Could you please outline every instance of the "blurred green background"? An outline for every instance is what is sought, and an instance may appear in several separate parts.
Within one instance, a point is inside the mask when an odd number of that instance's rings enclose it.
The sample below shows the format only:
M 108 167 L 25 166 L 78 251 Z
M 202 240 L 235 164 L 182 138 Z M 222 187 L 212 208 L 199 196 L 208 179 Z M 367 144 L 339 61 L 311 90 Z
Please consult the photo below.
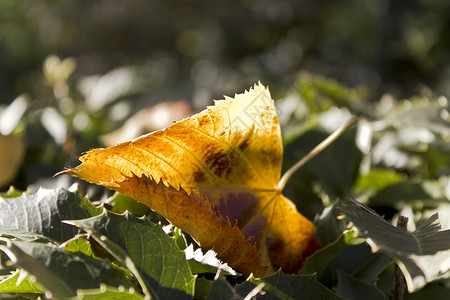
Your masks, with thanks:
M 257 81 L 270 86 L 274 99 L 287 98 L 293 94 L 310 95 L 309 101 L 318 102 L 304 87 L 312 82 L 308 76 L 324 76 L 355 89 L 332 98 L 340 105 L 364 101 L 373 103 L 418 96 L 450 95 L 450 4 L 447 0 L 375 1 L 367 0 L 323 1 L 183 1 L 141 0 L 119 1 L 57 1 L 43 0 L 25 1 L 3 0 L 0 5 L 0 133 L 5 140 L 0 141 L 1 169 L 6 170 L 0 185 L 3 191 L 11 184 L 25 190 L 30 184 L 39 185 L 65 166 L 77 164 L 74 157 L 89 148 L 108 145 L 160 128 L 202 109 L 216 99 L 248 89 Z M 371 116 L 372 106 L 355 105 L 350 111 Z M 298 136 L 305 128 L 295 128 L 293 136 Z M 57 185 L 64 185 L 59 178 L 52 181 Z M 147 109 L 158 103 L 163 103 L 154 110 Z M 329 110 L 329 104 L 316 109 Z M 441 103 L 446 104 L 446 98 L 441 98 Z
M 0 6 L 0 199 L 12 185 L 21 190 L 37 191 L 40 186 L 50 188 L 69 187 L 76 180 L 68 176 L 51 177 L 65 167 L 78 165 L 77 156 L 92 148 L 109 146 L 170 125 L 174 121 L 191 115 L 213 104 L 212 100 L 241 93 L 259 81 L 271 88 L 282 130 L 284 149 L 283 171 L 288 169 L 341 124 L 356 114 L 360 122 L 290 178 L 283 192 L 305 216 L 315 221 L 322 242 L 326 245 L 334 242 L 342 233 L 332 212 L 335 200 L 350 197 L 368 205 L 393 223 L 398 214 L 409 217 L 408 230 L 412 232 L 437 211 L 442 229 L 450 229 L 450 0 L 366 0 L 188 1 L 140 0 L 108 1 L 68 0 L 64 1 L 40 0 L 27 1 L 1 0 Z M 380 276 L 376 284 L 386 297 L 391 295 L 392 270 L 374 273 L 372 266 L 365 262 L 351 252 L 342 251 L 317 278 L 330 288 L 338 286 L 338 275 L 353 276 L 358 285 L 365 279 L 368 287 L 375 287 L 371 276 Z M 79 182 L 79 191 L 94 201 L 102 201 L 115 212 L 130 210 L 139 215 L 149 212 L 129 199 L 115 195 L 103 188 Z M 447 299 L 450 273 L 446 273 L 446 281 L 434 282 L 407 299 Z M 439 269 L 431 262 L 424 269 L 437 278 Z M 370 250 L 364 245 L 368 262 Z
M 292 85 L 296 74 L 300 69 L 334 78 L 351 86 L 362 85 L 370 87 L 374 99 L 387 92 L 399 97 L 410 97 L 426 85 L 439 94 L 449 94 L 450 51 L 450 5 L 446 0 L 374 1 L 367 0 L 327 1 L 169 1 L 156 0 L 106 1 L 21 1 L 5 0 L 0 3 L 1 14 L 0 23 L 0 73 L 1 103 L 8 103 L 20 93 L 27 92 L 44 96 L 40 79 L 42 62 L 50 53 L 63 57 L 73 56 L 78 63 L 73 79 L 79 80 L 88 75 L 103 74 L 117 68 L 128 66 L 139 67 L 141 80 L 145 80 L 144 97 L 186 97 L 202 102 L 225 93 L 233 93 L 249 86 L 259 79 L 273 86 L 287 87 Z

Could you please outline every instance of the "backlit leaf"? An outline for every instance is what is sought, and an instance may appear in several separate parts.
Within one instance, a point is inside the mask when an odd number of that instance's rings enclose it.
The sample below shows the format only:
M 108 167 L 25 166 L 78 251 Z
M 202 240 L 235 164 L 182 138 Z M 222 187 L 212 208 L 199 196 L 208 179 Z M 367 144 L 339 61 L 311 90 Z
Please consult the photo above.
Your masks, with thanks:
M 221 258 L 231 266 L 246 275 L 253 273 L 258 277 L 273 273 L 271 265 L 288 273 L 297 272 L 306 257 L 318 247 L 315 226 L 299 213 L 293 203 L 282 195 L 278 184 L 280 179 L 283 151 L 280 128 L 273 101 L 267 88 L 259 84 L 249 91 L 224 100 L 215 101 L 215 105 L 189 118 L 182 120 L 167 128 L 109 148 L 92 150 L 79 158 L 82 164 L 65 172 L 89 182 L 101 185 L 120 192 L 146 204 L 178 227 L 191 235 L 203 248 L 215 250 Z

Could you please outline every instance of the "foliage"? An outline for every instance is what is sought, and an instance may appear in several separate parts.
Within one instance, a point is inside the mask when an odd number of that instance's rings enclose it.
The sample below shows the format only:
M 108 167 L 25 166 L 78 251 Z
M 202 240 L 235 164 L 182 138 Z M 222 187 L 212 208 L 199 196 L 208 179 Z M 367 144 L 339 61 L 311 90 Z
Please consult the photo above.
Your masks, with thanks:
M 357 236 L 364 237 L 371 247 L 373 252 L 382 252 L 393 258 L 402 270 L 408 284 L 408 288 L 411 292 L 419 288 L 448 271 L 447 260 L 450 253 L 449 245 L 450 237 L 450 230 L 439 231 L 441 225 L 434 223 L 438 218 L 437 213 L 424 222 L 421 226 L 411 233 L 403 231 L 397 228 L 392 228 L 393 226 L 368 208 L 361 206 L 362 210 L 356 208 L 360 206 L 359 202 L 345 200 L 337 203 L 338 209 L 344 216 L 347 221 L 351 223 L 353 228 L 357 229 Z
M 14 182 L 26 192 L 11 189 L 2 194 L 0 200 L 1 292 L 31 297 L 42 294 L 46 297 L 81 297 L 99 299 L 115 296 L 141 298 L 150 295 L 157 299 L 168 295 L 181 298 L 216 298 L 227 295 L 238 298 L 249 295 L 290 299 L 298 286 L 308 299 L 328 297 L 357 299 L 369 294 L 374 299 L 390 298 L 393 282 L 394 264 L 401 263 L 411 293 L 405 299 L 417 297 L 444 299 L 449 287 L 448 264 L 443 261 L 449 248 L 448 232 L 450 228 L 449 129 L 448 101 L 444 96 L 422 95 L 399 101 L 387 95 L 376 103 L 365 100 L 366 90 L 346 88 L 335 81 L 302 72 L 295 83 L 275 105 L 283 133 L 284 157 L 282 169 L 286 170 L 307 153 L 327 135 L 352 115 L 361 116 L 358 124 L 313 160 L 309 162 L 288 181 L 284 193 L 303 215 L 314 221 L 323 248 L 307 258 L 299 274 L 289 275 L 278 272 L 269 277 L 244 278 L 227 271 L 220 263 L 199 267 L 206 261 L 185 258 L 187 246 L 198 247 L 188 234 L 166 227 L 167 221 L 152 211 L 144 210 L 131 199 L 82 183 L 69 188 L 68 175 L 46 180 L 38 171 L 43 169 L 52 174 L 61 171 L 63 165 L 75 166 L 74 155 L 101 144 L 96 137 L 118 128 L 120 123 L 111 124 L 104 118 L 108 113 L 96 113 L 79 99 L 75 100 L 76 90 L 67 89 L 64 97 L 56 97 L 54 103 L 38 109 L 26 97 L 15 103 L 25 107 L 18 118 L 12 113 L 1 115 L 14 123 L 0 122 L 0 127 L 25 144 L 26 151 Z M 62 80 L 53 80 L 51 86 L 55 91 L 71 84 L 71 76 L 60 70 Z M 393 224 L 399 214 L 409 217 L 408 232 L 401 233 Z M 427 251 L 415 251 L 401 247 L 413 242 Z M 70 63 L 55 60 L 57 68 L 70 68 Z M 65 110 L 65 97 L 70 97 L 73 110 Z M 353 197 L 363 205 L 352 205 L 345 197 Z M 106 111 L 114 106 L 113 101 L 99 109 Z M 59 187 L 49 189 L 37 188 L 48 184 Z M 124 210 L 124 205 L 129 207 L 139 218 Z M 80 120 L 88 120 L 84 128 Z M 438 211 L 439 219 L 431 218 Z M 437 220 L 443 230 L 438 231 Z

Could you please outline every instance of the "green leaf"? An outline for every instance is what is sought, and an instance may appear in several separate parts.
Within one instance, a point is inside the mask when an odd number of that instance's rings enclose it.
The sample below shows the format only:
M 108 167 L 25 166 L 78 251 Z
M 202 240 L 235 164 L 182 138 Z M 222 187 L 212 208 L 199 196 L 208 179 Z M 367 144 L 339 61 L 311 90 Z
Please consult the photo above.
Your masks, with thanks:
M 438 102 L 437 99 L 431 99 L 424 97 L 415 97 L 407 101 L 404 101 L 388 112 L 384 117 L 384 121 L 389 124 L 395 125 L 396 128 L 408 127 L 419 128 L 424 128 L 439 135 L 448 141 L 450 138 L 450 128 L 448 120 L 441 117 L 442 107 Z
M 14 239 L 24 241 L 29 241 L 40 242 L 44 243 L 45 242 L 49 243 L 53 242 L 52 240 L 42 235 L 37 234 L 23 229 L 17 228 L 13 228 L 5 226 L 0 226 L 0 235 L 1 237 L 5 237 L 10 239 Z
M 241 298 L 234 288 L 230 285 L 230 283 L 221 276 L 216 280 L 214 280 L 212 284 L 208 295 L 207 300 L 222 300 L 235 299 L 239 299 Z
M 379 192 L 370 199 L 370 205 L 383 205 L 401 209 L 406 203 L 430 206 L 435 207 L 442 203 L 448 203 L 448 200 L 445 195 L 445 185 L 437 180 L 422 180 L 418 181 L 409 180 L 407 181 L 398 183 L 387 187 Z
M 195 279 L 190 270 L 184 254 L 178 247 L 175 241 L 165 233 L 160 225 L 156 225 L 145 219 L 138 218 L 126 212 L 122 216 L 105 210 L 101 215 L 87 219 L 71 221 L 71 223 L 90 232 L 95 232 L 105 236 L 119 247 L 124 250 L 138 268 L 144 280 L 146 285 L 152 293 L 152 297 L 163 299 L 191 299 L 194 293 Z
M 132 260 L 123 249 L 107 237 L 96 232 L 90 231 L 89 235 L 93 238 L 93 240 L 100 246 L 96 246 L 102 257 L 106 256 L 111 258 L 114 262 L 122 266 L 127 271 L 134 276 L 136 280 L 139 284 L 141 288 L 144 295 L 148 298 L 153 296 L 157 298 L 156 292 L 150 286 L 150 292 L 142 277 L 138 269 Z
M 45 243 L 14 241 L 3 238 L 0 241 L 0 249 L 14 262 L 36 278 L 37 282 L 50 291 L 57 298 L 65 298 L 76 295 L 76 290 L 82 288 L 97 288 L 103 283 L 113 286 L 120 286 L 131 287 L 131 285 L 124 275 L 122 271 L 115 268 L 108 262 L 99 260 L 80 254 L 70 253 L 51 244 Z
M 413 99 L 405 100 L 392 107 L 387 112 L 381 112 L 382 116 L 373 123 L 373 128 L 378 128 L 374 134 L 374 142 L 371 152 L 371 156 L 374 164 L 382 163 L 389 167 L 393 167 L 397 169 L 406 170 L 411 174 L 419 174 L 426 178 L 433 178 L 448 174 L 448 166 L 450 150 L 450 125 L 449 118 L 446 118 L 441 114 L 446 111 L 436 98 L 416 97 L 411 98 Z
M 339 212 L 338 212 L 335 204 L 325 208 L 320 216 L 315 219 L 314 223 L 317 229 L 317 233 L 324 247 L 325 246 L 333 243 L 337 240 L 342 236 L 346 229 L 345 221 L 338 219 Z
M 313 129 L 319 125 L 321 117 L 331 111 L 342 109 L 349 113 L 353 113 L 361 108 L 361 100 L 366 96 L 366 91 L 362 88 L 357 88 L 353 89 L 346 87 L 334 80 L 311 74 L 307 72 L 302 72 L 296 81 L 295 85 L 286 98 L 278 100 L 276 105 L 281 126 L 282 126 L 283 142 L 286 145 L 294 141 L 300 136 Z
M 37 298 L 33 295 L 26 295 L 31 297 L 27 297 L 20 295 L 11 295 L 5 294 L 7 295 L 2 295 L 1 299 L 4 300 L 34 300 Z
M 450 166 L 450 143 L 441 140 L 442 144 L 438 146 L 436 141 L 425 151 L 416 154 L 420 155 L 424 162 L 426 162 L 424 167 L 427 166 L 427 174 L 430 174 L 429 177 L 440 177 L 445 174 L 448 174 L 448 166 Z
M 338 277 L 337 270 L 342 271 L 353 276 L 365 276 L 365 269 L 375 260 L 377 255 L 381 255 L 383 254 L 372 253 L 369 246 L 362 242 L 361 244 L 349 245 L 341 250 L 326 266 L 318 275 L 318 280 L 327 286 L 336 286 L 338 281 Z M 355 243 L 357 240 L 353 240 Z
M 219 300 L 238 299 L 242 299 L 241 295 L 238 294 L 235 288 L 232 287 L 230 283 L 221 276 L 215 280 L 214 280 L 209 291 L 208 297 L 205 299 L 210 300 Z
M 110 211 L 117 213 L 123 213 L 128 210 L 128 211 L 136 216 L 142 216 L 146 214 L 150 211 L 150 208 L 146 205 L 137 201 L 130 197 L 124 195 L 116 191 L 112 196 L 107 199 L 106 204 L 111 205 Z
M 269 277 L 258 279 L 251 276 L 246 282 L 238 286 L 236 289 L 241 296 L 245 297 L 255 288 L 262 283 L 263 285 L 262 289 L 264 293 L 257 296 L 257 299 L 276 299 L 285 300 L 289 299 L 296 300 L 306 299 L 310 300 L 327 299 L 344 299 L 335 294 L 317 281 L 315 275 L 287 275 L 279 271 Z
M 359 176 L 354 186 L 359 189 L 366 190 L 373 189 L 377 191 L 381 190 L 391 185 L 398 183 L 403 179 L 402 175 L 394 170 L 390 169 L 372 169 L 366 174 Z
M 62 220 L 87 218 L 91 216 L 88 210 L 82 207 L 88 205 L 82 199 L 80 195 L 69 191 L 65 189 L 56 189 L 56 190 L 40 188 L 35 194 L 24 193 L 17 197 L 0 197 L 0 225 L 21 229 L 42 235 L 59 242 L 65 241 L 71 238 L 77 233 L 77 229 L 66 224 L 61 223 Z
M 362 281 L 369 283 L 377 281 L 383 272 L 388 268 L 393 265 L 392 261 L 387 255 L 380 253 L 372 253 L 371 257 L 365 264 L 361 265 L 361 268 L 355 273 L 350 275 Z
M 343 272 L 338 272 L 338 285 L 336 290 L 337 294 L 346 298 L 350 300 L 357 300 L 361 299 L 370 300 L 388 300 L 379 289 L 375 285 L 365 282 L 347 274 Z
M 40 294 L 44 294 L 45 290 L 38 284 L 32 280 L 30 278 L 25 271 L 21 270 L 17 270 L 10 276 L 0 282 L 0 293 L 25 293 Z
M 22 195 L 22 191 L 17 190 L 14 186 L 10 186 L 10 187 L 7 192 L 1 193 L 0 192 L 0 197 L 7 198 L 11 198 L 20 197 L 18 196 Z
M 72 239 L 64 246 L 64 250 L 75 253 L 79 252 L 85 255 L 98 259 L 105 259 L 109 260 L 114 263 L 117 263 L 117 260 L 100 244 L 96 240 L 92 235 L 77 235 L 76 237 Z M 114 266 L 124 271 L 127 278 L 132 276 L 129 269 L 125 268 L 122 268 L 116 264 Z M 103 236 L 98 236 L 98 239 L 101 240 Z M 95 232 L 93 235 L 96 235 Z M 126 256 L 126 254 L 123 255 Z
M 103 204 L 98 206 L 93 205 L 88 198 L 89 197 L 82 197 L 81 200 L 80 207 L 85 210 L 89 213 L 89 216 L 95 216 L 101 214 L 103 211 Z
M 344 105 L 348 105 L 362 99 L 367 92 L 363 89 L 351 89 L 344 86 L 335 80 L 326 78 L 321 76 L 316 76 L 306 72 L 302 72 L 298 78 L 296 86 L 302 98 L 307 103 L 310 112 L 324 111 L 331 106 L 336 104 L 340 106 Z
M 197 277 L 196 279 L 195 286 L 195 290 L 194 299 L 207 299 L 210 293 L 210 291 L 213 281 L 209 280 L 204 277 Z
M 304 264 L 302 268 L 299 273 L 303 275 L 316 273 L 320 273 L 330 262 L 343 248 L 347 246 L 348 235 L 350 238 L 353 232 L 348 232 L 333 243 L 329 244 L 317 251 L 312 255 L 306 259 Z
M 89 242 L 89 240 L 83 237 L 84 238 L 80 237 L 70 241 L 70 242 L 65 245 L 64 250 L 74 253 L 79 252 L 85 254 L 85 255 L 94 257 L 94 254 L 92 250 L 91 245 Z
M 121 288 L 120 289 L 113 287 L 103 285 L 98 289 L 91 289 L 87 290 L 83 289 L 77 290 L 77 296 L 69 299 L 74 300 L 115 300 L 115 299 L 119 300 L 123 299 L 136 300 L 146 299 L 143 296 L 132 289 L 128 290 Z
M 419 228 L 412 233 L 400 230 L 383 219 L 370 209 L 353 200 L 343 200 L 338 203 L 339 210 L 345 215 L 345 219 L 352 224 L 350 227 L 357 231 L 359 237 L 365 238 L 374 252 L 379 251 L 385 253 L 396 261 L 404 275 L 408 286 L 408 290 L 412 292 L 422 287 L 427 283 L 437 278 L 449 270 L 448 257 L 450 257 L 450 230 L 438 231 L 440 226 L 434 223 L 437 219 L 437 215 L 433 216 Z

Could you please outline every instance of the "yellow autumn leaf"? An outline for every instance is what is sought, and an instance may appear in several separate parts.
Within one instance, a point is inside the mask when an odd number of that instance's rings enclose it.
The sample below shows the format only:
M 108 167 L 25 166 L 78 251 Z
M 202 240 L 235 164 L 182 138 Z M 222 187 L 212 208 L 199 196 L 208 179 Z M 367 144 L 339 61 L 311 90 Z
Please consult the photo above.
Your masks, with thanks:
M 267 276 L 280 267 L 287 273 L 293 273 L 299 270 L 305 258 L 319 247 L 315 226 L 298 212 L 294 204 L 281 193 L 280 180 L 283 151 L 280 126 L 269 90 L 259 83 L 248 91 L 233 98 L 227 97 L 201 112 L 178 122 L 167 128 L 109 148 L 91 150 L 79 158 L 82 163 L 77 167 L 63 172 L 93 183 L 101 185 L 120 192 L 146 204 L 173 224 L 191 235 L 203 248 L 215 250 L 220 258 L 245 275 L 252 273 L 258 277 Z

